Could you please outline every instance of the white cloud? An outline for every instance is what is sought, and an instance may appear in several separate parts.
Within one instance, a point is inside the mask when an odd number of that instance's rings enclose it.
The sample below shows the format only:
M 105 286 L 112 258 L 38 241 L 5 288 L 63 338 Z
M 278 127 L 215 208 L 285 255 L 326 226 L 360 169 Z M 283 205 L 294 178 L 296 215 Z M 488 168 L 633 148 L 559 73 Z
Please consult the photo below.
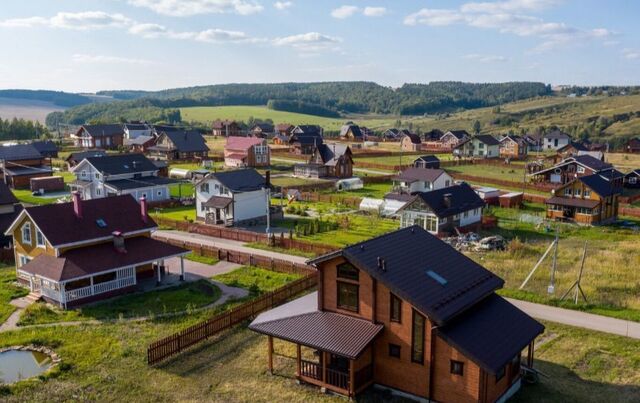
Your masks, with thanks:
M 157 24 L 138 24 L 133 26 L 129 29 L 129 33 L 149 39 L 162 38 L 186 40 L 192 40 L 200 42 L 213 43 L 222 43 L 226 42 L 241 43 L 251 43 L 266 42 L 265 38 L 254 38 L 241 31 L 234 31 L 218 29 L 210 29 L 199 31 L 174 31 L 169 29 L 164 26 Z
M 369 6 L 364 8 L 363 13 L 365 16 L 370 17 L 378 17 L 383 16 L 387 13 L 387 9 L 384 7 L 369 7 Z
M 147 8 L 159 14 L 171 16 L 181 17 L 205 14 L 210 14 L 233 13 L 243 15 L 247 15 L 257 13 L 262 11 L 264 7 L 258 3 L 250 0 L 129 0 L 128 3 L 134 6 Z
M 331 11 L 331 15 L 333 18 L 342 19 L 348 18 L 354 15 L 359 12 L 359 8 L 355 6 L 348 5 L 344 5 Z
M 468 54 L 462 57 L 464 58 L 464 59 L 476 61 L 484 63 L 500 62 L 504 62 L 508 60 L 506 57 L 497 55 L 492 55 L 472 54 Z
M 622 50 L 623 57 L 630 60 L 640 59 L 640 51 L 635 49 L 627 48 L 626 48 Z
M 100 11 L 87 11 L 74 13 L 66 12 L 60 12 L 51 17 L 34 17 L 11 19 L 0 21 L 0 26 L 14 28 L 28 28 L 40 26 L 55 28 L 78 30 L 90 30 L 106 28 L 120 28 L 128 25 L 133 21 L 121 14 L 111 14 Z
M 420 24 L 431 26 L 447 26 L 455 24 L 463 24 L 471 27 L 496 30 L 501 33 L 506 33 L 526 37 L 537 37 L 543 39 L 541 43 L 532 50 L 539 52 L 574 43 L 595 39 L 604 39 L 614 35 L 611 31 L 601 28 L 587 30 L 575 28 L 564 23 L 547 22 L 540 18 L 518 13 L 524 11 L 534 11 L 555 5 L 559 1 L 549 0 L 510 0 L 501 2 L 485 3 L 465 3 L 457 9 L 434 9 L 424 8 L 405 17 L 404 24 L 412 26 Z
M 284 10 L 289 8 L 293 6 L 293 3 L 290 1 L 278 1 L 273 4 L 273 5 L 276 9 L 280 10 Z
M 305 53 L 317 53 L 321 51 L 332 50 L 339 50 L 338 44 L 343 41 L 339 38 L 326 35 L 315 32 L 310 32 L 302 34 L 294 35 L 274 39 L 272 42 L 275 46 L 288 46 Z
M 72 61 L 78 63 L 95 64 L 131 64 L 142 65 L 153 64 L 153 62 L 149 60 L 136 58 L 128 58 L 124 57 L 103 55 L 81 54 L 73 54 L 72 57 Z

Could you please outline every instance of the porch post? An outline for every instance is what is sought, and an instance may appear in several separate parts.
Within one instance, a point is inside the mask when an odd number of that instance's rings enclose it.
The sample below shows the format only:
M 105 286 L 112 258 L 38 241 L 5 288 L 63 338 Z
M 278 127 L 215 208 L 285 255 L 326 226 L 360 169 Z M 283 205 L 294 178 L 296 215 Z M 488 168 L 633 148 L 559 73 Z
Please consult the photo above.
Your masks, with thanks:
M 322 373 L 322 383 L 326 385 L 327 381 L 327 354 L 324 350 L 321 353 L 321 359 L 322 369 L 321 367 Z
M 273 373 L 273 338 L 270 334 L 268 337 L 268 369 L 270 374 L 272 375 Z
M 160 266 L 156 264 L 157 276 L 157 285 L 160 285 L 161 283 L 161 273 Z
M 355 360 L 351 359 L 349 361 L 349 399 L 353 399 L 355 392 L 355 387 L 354 383 L 355 379 Z
M 92 295 L 96 294 L 95 293 L 94 288 L 93 276 L 90 277 L 91 294 Z
M 181 272 L 180 277 L 180 281 L 184 281 L 184 256 L 180 256 L 180 266 Z
M 296 363 L 296 375 L 299 379 L 301 375 L 301 346 L 302 345 L 298 344 L 296 346 L 296 352 L 297 356 Z
M 60 283 L 60 301 L 59 301 L 62 308 L 65 309 L 67 308 L 66 294 L 65 287 L 65 283 Z

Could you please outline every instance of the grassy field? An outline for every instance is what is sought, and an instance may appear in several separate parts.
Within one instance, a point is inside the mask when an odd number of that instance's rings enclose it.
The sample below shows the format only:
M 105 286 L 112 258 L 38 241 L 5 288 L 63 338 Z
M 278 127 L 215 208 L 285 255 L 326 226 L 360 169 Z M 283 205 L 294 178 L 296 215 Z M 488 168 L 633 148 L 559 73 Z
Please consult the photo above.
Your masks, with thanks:
M 202 307 L 213 303 L 220 298 L 221 292 L 218 287 L 205 280 L 200 280 L 156 291 L 141 292 L 111 299 L 72 310 L 62 310 L 43 303 L 33 304 L 22 313 L 19 323 L 22 326 L 38 324 L 88 320 L 95 319 L 116 319 L 121 317 L 126 318 L 185 311 Z
M 294 402 L 343 402 L 344 398 L 323 394 L 316 388 L 297 385 L 294 378 L 295 362 L 282 356 L 295 357 L 295 348 L 292 344 L 275 340 L 275 377 L 266 372 L 266 337 L 240 327 L 213 338 L 166 363 L 156 367 L 146 366 L 146 347 L 149 342 L 183 328 L 194 321 L 188 317 L 148 322 L 24 329 L 3 334 L 0 346 L 36 343 L 52 347 L 62 358 L 63 365 L 42 380 L 37 378 L 4 388 L 2 400 L 8 402 L 40 401 L 192 401 L 267 402 L 281 401 Z M 549 340 L 537 348 L 535 366 L 549 377 L 541 377 L 541 383 L 525 387 L 511 400 L 518 402 L 635 402 L 640 391 L 640 362 L 636 353 L 640 348 L 640 341 L 546 323 Z M 363 403 L 383 402 L 382 395 L 369 391 L 357 400 Z
M 16 279 L 15 274 L 15 267 L 12 265 L 5 265 L 0 266 L 0 323 L 2 323 L 17 309 L 9 303 L 12 299 L 18 298 L 28 294 L 28 289 L 14 285 Z
M 481 177 L 489 181 L 492 179 L 503 180 L 515 182 L 515 186 L 518 182 L 522 184 L 524 177 L 524 166 L 520 165 L 508 165 L 497 167 L 498 166 L 483 165 L 479 164 L 477 165 L 464 165 L 449 167 L 445 168 L 450 174 L 457 173 Z
M 625 173 L 635 169 L 640 169 L 640 154 L 611 153 L 607 153 L 605 157 L 607 162 L 611 163 L 618 169 Z
M 180 108 L 182 119 L 185 121 L 193 121 L 210 124 L 217 119 L 229 119 L 242 121 L 246 122 L 251 116 L 255 119 L 272 119 L 275 124 L 282 123 L 289 123 L 294 125 L 303 124 L 316 124 L 321 126 L 326 130 L 337 131 L 348 120 L 353 120 L 357 123 L 374 129 L 390 127 L 396 121 L 395 117 L 360 117 L 356 116 L 341 118 L 329 118 L 304 114 L 272 110 L 262 106 L 221 106 L 219 107 L 192 107 Z
M 168 219 L 184 221 L 185 220 L 195 220 L 196 214 L 195 206 L 179 206 L 179 207 L 156 209 L 149 214 L 153 217 L 158 216 Z
M 249 266 L 244 266 L 230 272 L 214 276 L 213 279 L 229 286 L 248 289 L 252 295 L 259 295 L 266 292 L 272 291 L 283 286 L 288 283 L 301 277 L 295 274 L 281 273 L 255 267 Z

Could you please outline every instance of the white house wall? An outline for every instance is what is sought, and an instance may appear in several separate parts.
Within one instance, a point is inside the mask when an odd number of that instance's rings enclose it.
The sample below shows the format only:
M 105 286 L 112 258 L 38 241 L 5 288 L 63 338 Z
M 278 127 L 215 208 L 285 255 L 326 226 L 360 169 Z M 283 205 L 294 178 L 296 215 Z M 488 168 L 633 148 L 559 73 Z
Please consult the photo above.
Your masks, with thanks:
M 267 201 L 267 190 L 261 189 L 256 191 L 239 193 L 234 194 L 234 222 L 260 217 L 263 217 L 267 215 L 267 210 L 268 206 Z
M 470 210 L 467 217 L 466 218 L 464 213 L 460 213 L 460 226 L 462 227 L 479 222 L 481 221 L 482 213 L 482 208 L 478 208 L 476 209 Z

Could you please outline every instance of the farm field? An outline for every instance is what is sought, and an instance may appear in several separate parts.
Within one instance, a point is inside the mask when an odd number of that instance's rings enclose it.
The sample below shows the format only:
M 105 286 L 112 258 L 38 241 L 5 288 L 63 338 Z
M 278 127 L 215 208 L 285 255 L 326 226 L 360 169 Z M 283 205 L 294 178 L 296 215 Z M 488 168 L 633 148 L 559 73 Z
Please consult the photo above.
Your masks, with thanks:
M 12 120 L 14 118 L 38 121 L 44 124 L 47 113 L 48 114 L 55 111 L 62 111 L 67 109 L 49 102 L 25 99 L 7 98 L 0 97 L 0 118 Z
M 640 169 L 640 154 L 614 153 L 606 153 L 605 156 L 606 161 L 614 165 L 618 169 L 625 173 L 635 169 Z
M 396 121 L 395 117 L 368 117 L 364 116 L 337 118 L 330 118 L 283 111 L 278 111 L 269 109 L 264 106 L 221 106 L 217 107 L 190 107 L 180 108 L 181 114 L 183 121 L 192 121 L 209 124 L 218 119 L 228 119 L 242 121 L 246 122 L 251 116 L 255 119 L 271 119 L 275 124 L 282 123 L 289 123 L 294 125 L 303 124 L 316 124 L 322 126 L 325 130 L 332 131 L 338 131 L 343 124 L 348 120 L 352 120 L 359 124 L 375 129 L 390 127 Z

